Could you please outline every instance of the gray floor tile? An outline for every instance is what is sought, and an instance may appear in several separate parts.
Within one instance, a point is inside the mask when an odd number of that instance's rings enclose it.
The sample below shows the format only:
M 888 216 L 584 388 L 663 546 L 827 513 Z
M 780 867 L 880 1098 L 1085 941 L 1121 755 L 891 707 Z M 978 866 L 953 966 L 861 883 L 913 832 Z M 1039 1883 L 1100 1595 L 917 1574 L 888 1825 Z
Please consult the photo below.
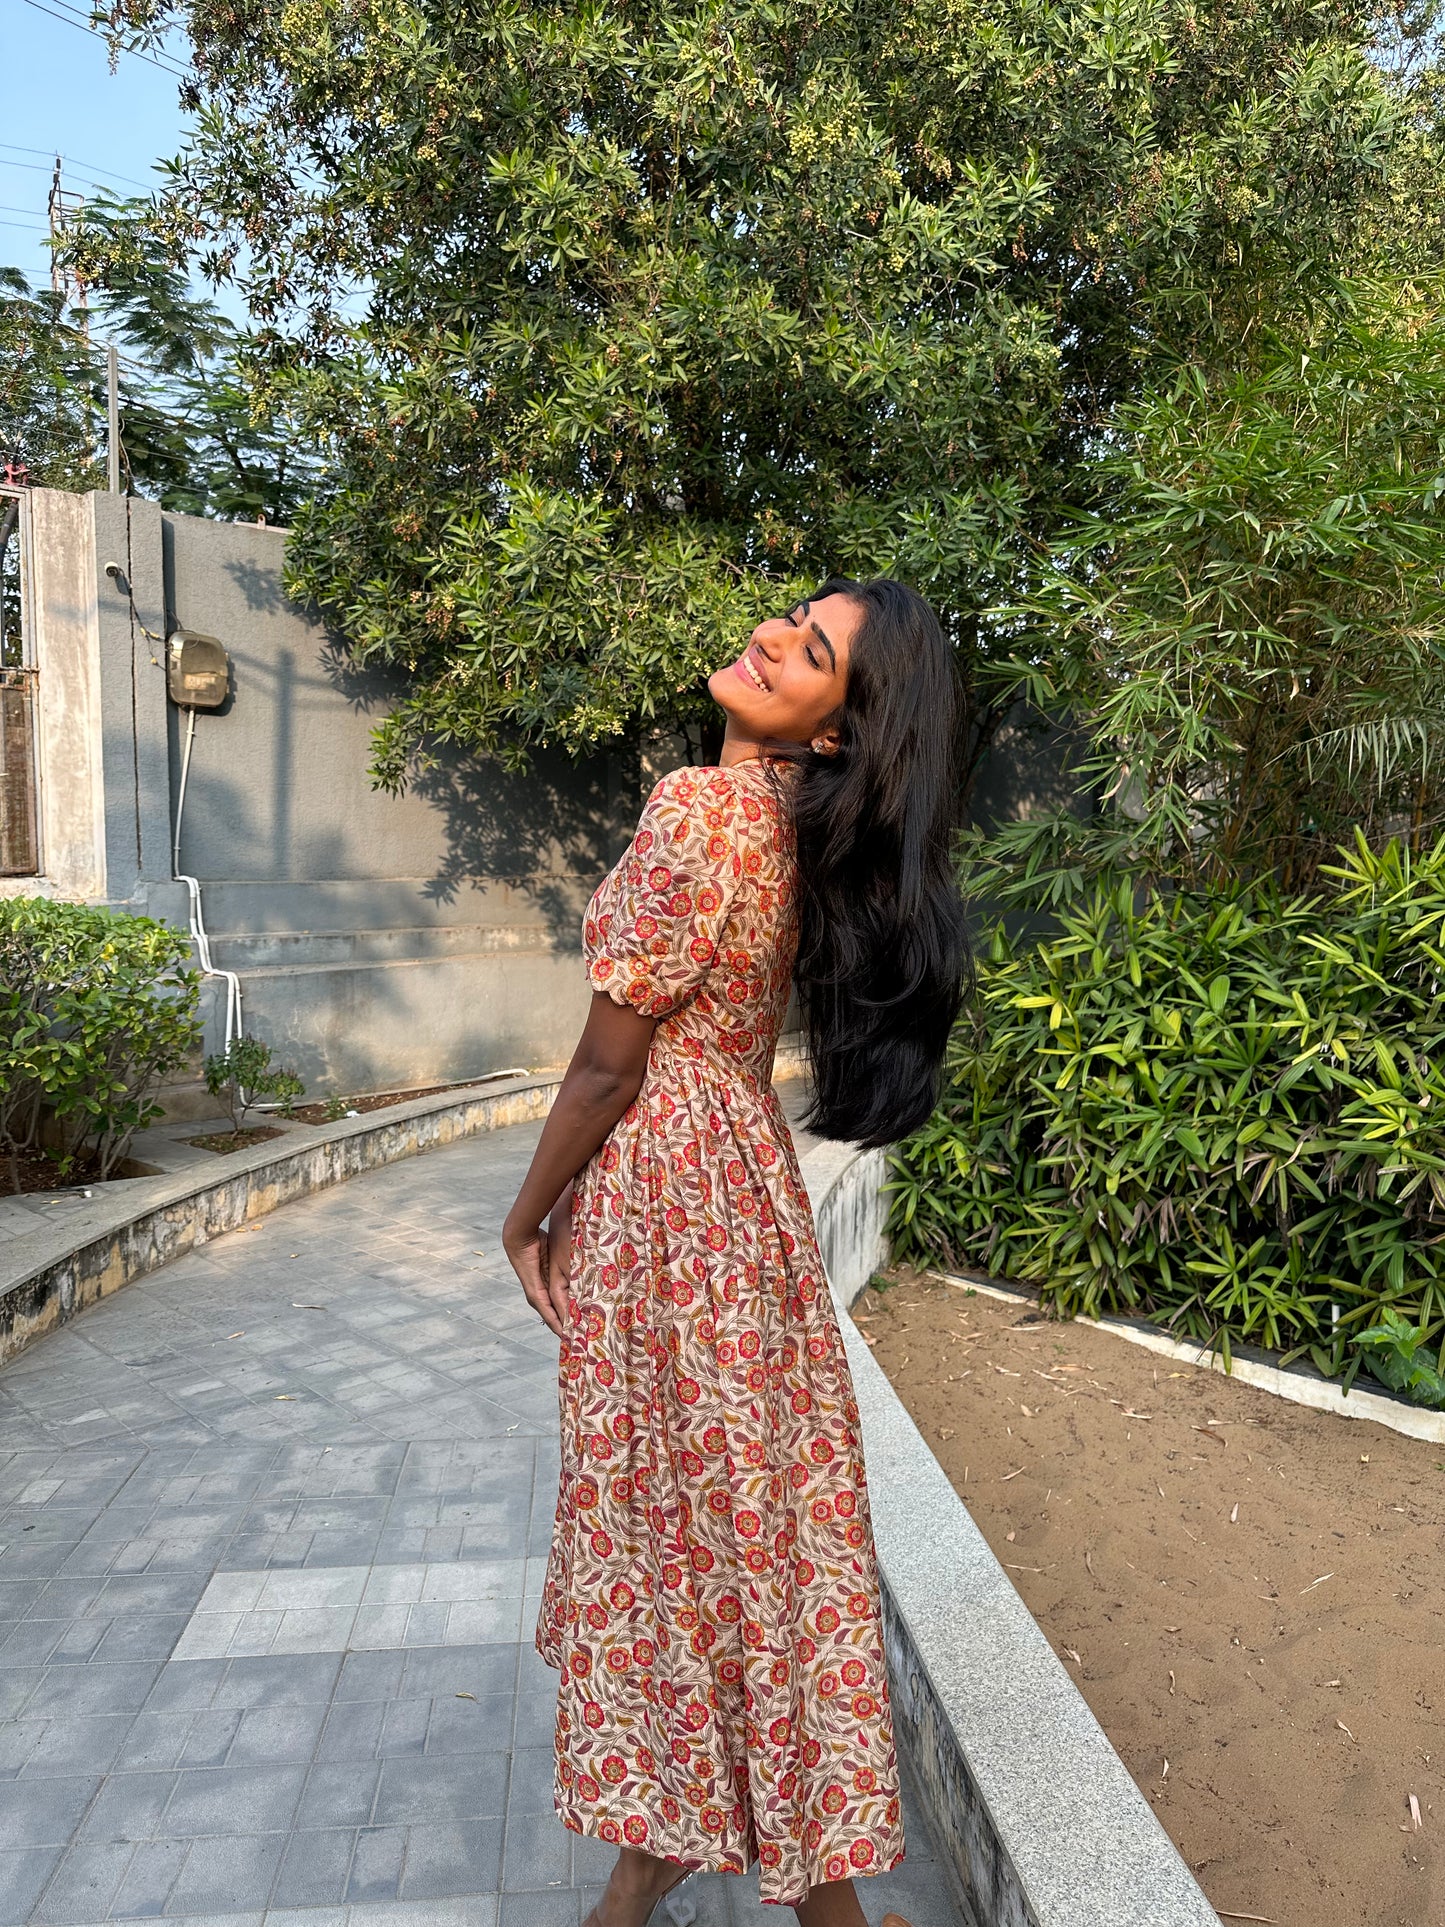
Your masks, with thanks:
M 231 1913 L 236 1910 L 264 1906 L 270 1894 L 286 1844 L 284 1833 L 259 1835 L 231 1834 L 219 1837 L 193 1839 L 184 1867 L 172 1890 L 168 1906 L 170 1914 Z
M 26 1921 L 65 1851 L 61 1844 L 5 1850 L 0 1849 L 0 1920 L 18 1923 Z
M 168 1839 L 145 1841 L 134 1846 L 128 1867 L 112 1903 L 111 1912 L 118 1919 L 150 1919 L 162 1913 L 190 1851 L 190 1842 L 182 1840 Z
M 371 1821 L 380 1771 L 379 1763 L 369 1761 L 313 1765 L 309 1771 L 295 1822 L 301 1828 L 353 1827 L 367 1824 Z
M 32 1732 L 33 1740 L 21 1769 L 24 1778 L 50 1777 L 103 1772 L 112 1766 L 125 1742 L 133 1720 L 129 1714 L 98 1717 L 55 1718 L 42 1723 L 25 1721 L 18 1724 Z
M 3 1795 L 3 1843 L 8 1849 L 67 1845 L 102 1785 L 94 1775 L 29 1781 L 20 1780 L 7 1783 Z
M 362 1828 L 357 1835 L 346 1893 L 347 1901 L 353 1903 L 396 1899 L 399 1894 L 405 1855 L 407 1832 L 403 1826 Z
M 408 1900 L 432 1900 L 497 1891 L 502 1861 L 502 1824 L 500 1819 L 473 1819 L 462 1822 L 412 1825 L 409 1831 L 401 1893 Z
M 527 1892 L 501 1895 L 499 1912 L 499 1927 L 576 1927 L 581 1917 L 584 1895 L 575 1889 L 565 1892 Z
M 571 1886 L 573 1873 L 572 1837 L 553 1813 L 519 1814 L 510 1817 L 507 1822 L 501 1887 L 504 1892 L 518 1892 Z
M 288 1827 L 301 1799 L 306 1773 L 302 1766 L 228 1766 L 182 1771 L 164 1816 L 166 1830 L 177 1837 L 261 1833 Z
M 61 1927 L 61 1923 L 87 1922 L 104 1918 L 110 1910 L 112 1900 L 128 1868 L 135 1847 L 129 1842 L 78 1843 L 68 1850 L 29 1919 L 34 1927 Z
M 344 1904 L 356 1837 L 354 1828 L 293 1832 L 289 1837 L 271 1900 L 272 1908 L 309 1908 Z
M 381 1824 L 473 1819 L 482 1815 L 501 1816 L 506 1804 L 507 1756 L 499 1754 L 477 1758 L 398 1758 L 383 1760 L 374 1818 Z

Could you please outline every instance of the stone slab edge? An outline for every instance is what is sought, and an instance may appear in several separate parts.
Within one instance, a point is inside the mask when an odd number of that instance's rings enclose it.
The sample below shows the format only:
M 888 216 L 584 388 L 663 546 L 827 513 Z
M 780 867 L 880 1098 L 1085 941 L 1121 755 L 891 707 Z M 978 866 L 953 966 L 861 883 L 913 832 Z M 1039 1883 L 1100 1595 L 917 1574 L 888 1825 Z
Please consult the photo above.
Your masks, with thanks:
M 1300 1405 L 1346 1418 L 1369 1419 L 1403 1435 L 1445 1445 L 1445 1412 L 1413 1407 L 1359 1387 L 1346 1391 L 1332 1383 L 1235 1354 L 1228 1365 L 1217 1351 L 1118 1319 L 1107 1317 L 1086 1321 L 1158 1355 L 1230 1377 Z M 960 1274 L 932 1271 L 927 1274 L 955 1288 L 1037 1308 L 1037 1299 L 1029 1294 Z
M 840 1318 L 862 1416 L 874 1526 L 884 1590 L 885 1635 L 897 1730 L 968 1927 L 1220 1927 L 1216 1915 L 853 1325 L 846 1308 L 876 1267 L 876 1254 L 835 1250 Z M 882 1184 L 883 1158 L 828 1144 L 801 1161 L 815 1216 L 837 1247 L 846 1226 L 876 1223 L 876 1206 L 845 1193 Z
M 7 1241 L 0 1249 L 0 1363 L 90 1304 L 209 1240 L 295 1200 L 364 1171 L 470 1136 L 546 1114 L 560 1084 L 558 1073 L 548 1073 L 462 1094 L 443 1093 L 314 1129 L 304 1140 L 293 1136 L 218 1156 L 213 1163 L 154 1178 L 131 1180 L 60 1223 Z

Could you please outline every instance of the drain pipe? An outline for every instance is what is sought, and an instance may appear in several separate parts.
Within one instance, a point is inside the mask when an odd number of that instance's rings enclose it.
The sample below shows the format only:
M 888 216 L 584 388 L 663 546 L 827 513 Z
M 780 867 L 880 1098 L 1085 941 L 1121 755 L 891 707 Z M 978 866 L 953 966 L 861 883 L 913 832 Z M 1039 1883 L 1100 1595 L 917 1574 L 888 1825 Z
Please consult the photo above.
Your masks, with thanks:
M 229 1051 L 232 1042 L 242 1035 L 242 993 L 238 973 L 215 966 L 211 955 L 208 934 L 205 928 L 200 881 L 180 869 L 180 854 L 182 823 L 196 726 L 197 710 L 191 706 L 187 711 L 187 723 L 173 833 L 173 880 L 186 885 L 189 898 L 189 929 L 203 975 L 226 983 L 225 1020 L 223 1051 Z

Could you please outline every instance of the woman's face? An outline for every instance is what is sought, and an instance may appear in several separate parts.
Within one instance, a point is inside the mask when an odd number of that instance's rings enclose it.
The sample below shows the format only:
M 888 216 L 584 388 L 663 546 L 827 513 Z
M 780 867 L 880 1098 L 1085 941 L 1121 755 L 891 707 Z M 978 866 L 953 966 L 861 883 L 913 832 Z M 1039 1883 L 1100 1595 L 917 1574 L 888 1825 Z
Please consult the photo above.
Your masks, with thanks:
M 862 620 L 863 608 L 846 595 L 834 594 L 813 602 L 804 599 L 786 614 L 758 624 L 738 661 L 713 673 L 708 682 L 709 692 L 728 717 L 727 738 L 731 742 L 763 743 L 772 739 L 833 750 L 838 740 L 830 722 L 843 703 L 851 647 Z

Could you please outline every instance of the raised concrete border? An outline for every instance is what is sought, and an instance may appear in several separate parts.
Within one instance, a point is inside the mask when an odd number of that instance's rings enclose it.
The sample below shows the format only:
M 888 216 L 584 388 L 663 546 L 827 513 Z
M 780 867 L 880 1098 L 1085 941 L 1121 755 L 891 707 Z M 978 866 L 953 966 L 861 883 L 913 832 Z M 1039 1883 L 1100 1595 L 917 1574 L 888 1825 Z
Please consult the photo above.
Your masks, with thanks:
M 560 1084 L 556 1072 L 515 1079 L 494 1089 L 478 1087 L 435 1095 L 310 1130 L 217 1157 L 212 1164 L 109 1188 L 64 1221 L 6 1241 L 0 1248 L 0 1363 L 95 1301 L 213 1237 L 357 1173 L 472 1135 L 545 1115 Z
M 1191 1341 L 1176 1340 L 1157 1328 L 1108 1315 L 1088 1322 L 1158 1355 L 1217 1372 L 1306 1407 L 1346 1418 L 1369 1419 L 1403 1435 L 1445 1445 L 1445 1412 L 1419 1407 L 1379 1392 L 1356 1387 L 1348 1390 L 1307 1372 L 1276 1366 L 1234 1350 L 1228 1365 L 1218 1351 Z M 949 1286 L 1036 1308 L 1039 1301 L 1035 1295 L 966 1274 L 931 1271 L 927 1275 Z
M 1219 1920 L 857 1332 L 846 1311 L 879 1263 L 884 1157 L 826 1144 L 801 1163 L 834 1288 L 862 1416 L 875 1535 L 883 1583 L 885 1632 L 897 1732 L 969 1927 L 1219 1927 Z

